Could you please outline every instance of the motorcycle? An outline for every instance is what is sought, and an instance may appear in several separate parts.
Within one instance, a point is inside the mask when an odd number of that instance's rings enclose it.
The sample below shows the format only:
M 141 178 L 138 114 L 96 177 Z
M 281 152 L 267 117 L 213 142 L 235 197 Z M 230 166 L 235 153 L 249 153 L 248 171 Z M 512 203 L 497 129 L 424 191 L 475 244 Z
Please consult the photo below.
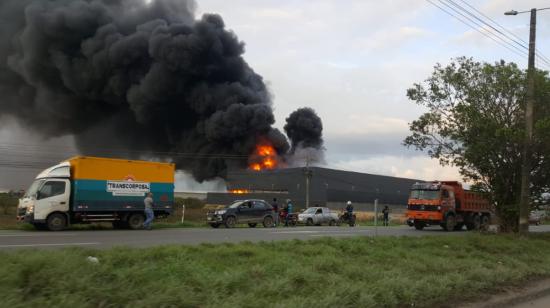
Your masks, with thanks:
M 356 216 L 355 214 L 351 215 L 346 211 L 343 211 L 343 213 L 339 215 L 339 218 L 337 224 L 339 226 L 343 224 L 347 224 L 351 227 L 355 226 L 356 224 Z
M 292 213 L 288 214 L 287 212 L 281 211 L 279 214 L 279 224 L 285 225 L 287 216 L 288 216 L 288 226 L 294 227 L 297 225 L 298 219 L 298 214 L 296 213 Z

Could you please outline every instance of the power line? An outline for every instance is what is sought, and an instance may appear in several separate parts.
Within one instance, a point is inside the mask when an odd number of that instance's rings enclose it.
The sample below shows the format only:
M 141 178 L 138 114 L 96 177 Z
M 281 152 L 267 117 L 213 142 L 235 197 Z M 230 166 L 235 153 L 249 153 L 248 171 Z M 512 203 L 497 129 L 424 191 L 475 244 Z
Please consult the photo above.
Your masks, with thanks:
M 470 28 L 478 32 L 484 36 L 492 40 L 516 55 L 520 56 L 522 60 L 525 58 L 526 54 L 524 50 L 520 49 L 516 46 L 505 40 L 480 24 L 457 9 L 449 4 L 441 0 L 438 1 L 446 7 L 443 7 L 437 4 L 430 0 L 425 0 L 434 6 L 452 17 L 456 19 Z M 455 13 L 450 12 L 449 9 L 455 12 Z M 486 32 L 480 30 L 480 28 L 486 31 Z M 461 17 L 457 16 L 458 13 Z
M 463 3 L 469 7 L 482 16 L 490 21 L 495 25 L 504 31 L 508 33 L 521 42 L 526 45 L 528 45 L 528 42 L 521 38 L 511 31 L 501 25 L 493 19 L 482 12 L 464 0 L 459 0 Z M 536 52 L 536 56 L 541 58 L 548 63 L 550 63 L 550 59 L 549 59 L 537 48 L 535 48 Z

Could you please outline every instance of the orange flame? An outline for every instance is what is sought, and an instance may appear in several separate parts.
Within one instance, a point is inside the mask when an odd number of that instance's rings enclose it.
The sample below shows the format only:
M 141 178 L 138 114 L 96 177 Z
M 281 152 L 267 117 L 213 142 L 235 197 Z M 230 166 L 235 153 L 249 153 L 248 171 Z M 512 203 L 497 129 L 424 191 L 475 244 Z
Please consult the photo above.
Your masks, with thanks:
M 270 144 L 263 142 L 257 145 L 254 152 L 251 156 L 250 160 L 249 169 L 256 171 L 267 170 L 271 170 L 277 168 L 278 162 L 276 151 L 274 147 Z
M 229 192 L 235 194 L 247 194 L 249 191 L 245 189 L 232 189 L 234 190 L 230 190 Z

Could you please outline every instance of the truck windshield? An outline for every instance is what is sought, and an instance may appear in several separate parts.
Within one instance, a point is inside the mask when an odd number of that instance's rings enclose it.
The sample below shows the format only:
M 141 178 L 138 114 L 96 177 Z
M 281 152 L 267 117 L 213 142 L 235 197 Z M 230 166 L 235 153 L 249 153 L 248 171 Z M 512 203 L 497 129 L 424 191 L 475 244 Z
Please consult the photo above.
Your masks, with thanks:
M 35 180 L 27 190 L 24 196 L 26 198 L 30 197 L 36 194 L 41 185 L 45 182 L 45 179 L 38 179 L 40 180 Z
M 411 190 L 410 197 L 410 199 L 417 199 L 432 200 L 436 200 L 440 198 L 440 191 L 438 190 Z

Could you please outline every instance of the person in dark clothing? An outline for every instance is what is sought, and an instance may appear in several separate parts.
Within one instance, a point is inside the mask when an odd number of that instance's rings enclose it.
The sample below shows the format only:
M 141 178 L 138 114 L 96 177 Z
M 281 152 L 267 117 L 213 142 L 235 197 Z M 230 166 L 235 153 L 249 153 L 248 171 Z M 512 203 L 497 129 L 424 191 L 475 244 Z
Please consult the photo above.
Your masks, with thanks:
M 383 225 L 385 226 L 389 226 L 389 207 L 387 206 L 385 206 L 382 212 L 383 214 Z
M 274 213 L 274 227 L 277 227 L 279 223 L 279 208 L 277 200 L 277 198 L 273 198 L 273 201 L 271 205 L 273 209 Z
M 353 214 L 353 211 L 354 209 L 351 201 L 347 201 L 346 210 L 347 215 L 351 218 Z

